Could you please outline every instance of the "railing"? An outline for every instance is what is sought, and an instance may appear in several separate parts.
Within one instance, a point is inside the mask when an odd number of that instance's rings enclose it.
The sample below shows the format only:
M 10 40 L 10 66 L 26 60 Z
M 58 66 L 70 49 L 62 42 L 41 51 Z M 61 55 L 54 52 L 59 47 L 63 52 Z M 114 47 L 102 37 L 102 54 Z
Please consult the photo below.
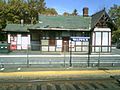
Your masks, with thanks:
M 15 66 L 20 67 L 25 67 L 23 66 L 28 67 L 71 67 L 69 66 L 76 67 L 88 67 L 88 60 L 87 55 L 72 55 L 71 63 L 70 62 L 70 55 L 65 55 L 67 56 L 61 55 L 3 55 L 1 56 L 0 57 L 0 63 L 1 65 L 5 65 L 5 67 L 17 67 Z M 109 66 L 120 66 L 120 55 L 101 55 L 99 58 L 99 55 L 90 55 L 89 67 L 94 67 Z M 71 65 L 69 64 L 73 64 Z
M 59 51 L 42 51 L 40 50 L 36 51 L 31 50 L 31 46 L 28 46 L 28 49 L 20 50 L 14 50 L 7 54 L 1 55 L 0 56 L 0 61 L 1 67 L 5 66 L 6 67 L 93 67 L 110 66 L 120 66 L 120 55 L 112 55 L 110 52 L 109 54 L 107 53 L 106 55 L 102 53 L 101 52 L 89 55 L 88 53 L 88 49 L 85 50 L 84 52 L 80 51 L 75 52 L 73 48 L 74 47 L 69 47 L 69 53 L 66 49 L 66 46 L 64 46 L 64 49 L 61 46 L 61 50 Z M 87 44 L 86 47 L 84 44 L 83 48 L 87 48 L 88 48 Z M 49 47 L 51 46 L 46 46 Z M 63 49 L 64 51 L 62 51 Z M 118 52 L 120 52 L 119 50 Z

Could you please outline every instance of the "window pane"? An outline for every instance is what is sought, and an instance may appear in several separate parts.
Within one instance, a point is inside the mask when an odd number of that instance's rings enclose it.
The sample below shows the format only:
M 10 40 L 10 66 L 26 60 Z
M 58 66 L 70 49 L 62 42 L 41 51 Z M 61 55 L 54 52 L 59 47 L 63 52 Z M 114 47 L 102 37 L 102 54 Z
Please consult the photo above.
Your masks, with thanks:
M 50 38 L 49 41 L 49 46 L 55 46 L 56 42 L 55 44 L 55 39 L 54 38 Z

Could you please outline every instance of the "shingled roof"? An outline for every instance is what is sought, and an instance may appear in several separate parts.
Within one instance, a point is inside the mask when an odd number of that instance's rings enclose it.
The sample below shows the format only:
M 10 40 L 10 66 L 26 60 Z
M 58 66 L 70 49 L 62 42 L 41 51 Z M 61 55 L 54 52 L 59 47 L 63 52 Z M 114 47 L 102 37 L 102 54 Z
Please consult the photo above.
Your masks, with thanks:
M 91 17 L 76 16 L 48 16 L 40 15 L 39 18 L 39 23 L 30 27 L 29 29 L 48 29 L 55 28 L 60 29 L 64 30 L 62 29 L 66 30 L 67 29 L 74 30 L 78 29 L 78 30 L 82 29 L 80 30 L 90 30 L 91 22 Z
M 64 30 L 77 31 L 75 30 L 80 31 L 88 31 L 92 30 L 99 21 L 104 14 L 108 15 L 107 14 L 105 10 L 105 9 L 102 10 L 96 13 L 91 16 L 86 17 L 82 16 L 59 16 L 61 15 L 56 16 L 52 16 L 40 15 L 39 18 L 39 23 L 38 23 L 34 25 L 29 25 L 13 24 L 7 24 L 6 28 L 4 29 L 5 31 L 14 32 L 28 32 L 30 30 Z
M 27 28 L 28 28 L 29 25 L 16 24 L 7 24 L 6 29 L 5 27 L 4 31 L 11 32 L 29 32 Z

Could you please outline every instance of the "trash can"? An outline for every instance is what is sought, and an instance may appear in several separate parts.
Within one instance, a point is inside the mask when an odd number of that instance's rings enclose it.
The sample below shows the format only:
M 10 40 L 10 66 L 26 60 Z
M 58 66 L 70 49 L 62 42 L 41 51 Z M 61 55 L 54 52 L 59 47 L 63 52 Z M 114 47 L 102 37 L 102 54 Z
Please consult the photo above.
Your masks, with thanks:
M 4 42 L 0 42 L 0 53 L 9 53 L 10 51 L 10 45 L 9 44 Z

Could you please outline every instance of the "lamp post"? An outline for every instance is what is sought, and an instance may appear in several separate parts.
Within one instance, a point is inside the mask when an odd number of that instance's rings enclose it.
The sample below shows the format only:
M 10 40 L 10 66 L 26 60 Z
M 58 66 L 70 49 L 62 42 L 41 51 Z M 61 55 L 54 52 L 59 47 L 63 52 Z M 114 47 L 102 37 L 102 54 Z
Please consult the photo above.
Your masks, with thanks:
M 90 49 L 90 39 L 87 40 L 89 40 L 88 51 L 88 67 L 90 67 L 90 52 L 91 54 Z
M 64 41 L 64 67 L 66 67 L 65 63 L 66 51 L 66 41 Z
M 70 64 L 70 67 L 72 67 L 72 41 L 71 39 L 70 46 L 70 62 L 69 60 Z
M 29 46 L 28 44 L 27 55 L 27 68 L 29 68 Z
M 99 48 L 99 54 L 98 63 L 98 67 L 100 67 L 100 54 L 101 50 L 100 49 L 100 45 Z

